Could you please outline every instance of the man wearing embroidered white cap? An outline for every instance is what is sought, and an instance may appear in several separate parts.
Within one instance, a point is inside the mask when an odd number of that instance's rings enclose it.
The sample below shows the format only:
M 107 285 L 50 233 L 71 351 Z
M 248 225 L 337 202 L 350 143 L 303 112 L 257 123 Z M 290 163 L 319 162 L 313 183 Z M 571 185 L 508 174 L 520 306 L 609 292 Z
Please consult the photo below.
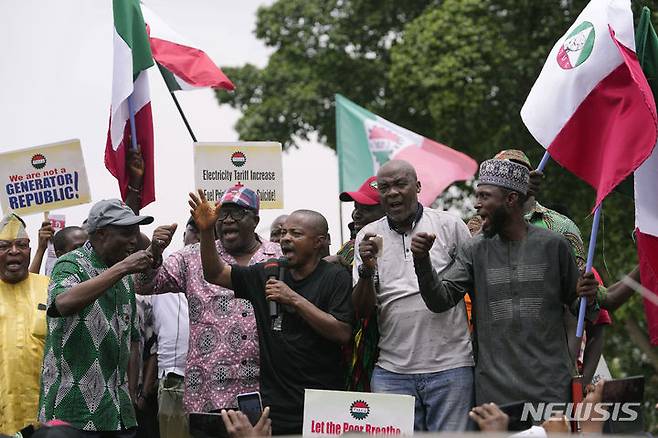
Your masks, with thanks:
M 563 325 L 564 303 L 577 315 L 579 295 L 588 298 L 588 320 L 596 319 L 598 308 L 595 299 L 597 289 L 581 277 L 568 241 L 560 234 L 528 224 L 523 217 L 523 206 L 528 190 L 529 168 L 508 160 L 491 159 L 481 163 L 475 206 L 482 219 L 482 233 L 461 245 L 451 265 L 442 274 L 434 271 L 428 261 L 428 251 L 434 240 L 434 235 L 419 233 L 413 237 L 411 248 L 422 297 L 429 309 L 438 313 L 444 312 L 461 302 L 465 293 L 472 291 L 476 346 L 475 391 L 476 405 L 492 402 L 503 404 L 516 401 L 537 402 L 566 402 L 570 400 L 570 384 L 572 372 Z

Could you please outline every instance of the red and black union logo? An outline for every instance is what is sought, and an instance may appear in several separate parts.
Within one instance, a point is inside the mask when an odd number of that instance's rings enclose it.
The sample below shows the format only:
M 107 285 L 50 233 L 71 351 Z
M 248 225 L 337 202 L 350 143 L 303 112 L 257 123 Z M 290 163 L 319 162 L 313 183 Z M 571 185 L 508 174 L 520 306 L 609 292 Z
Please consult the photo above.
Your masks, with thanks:
M 230 159 L 231 159 L 232 164 L 237 167 L 241 167 L 245 165 L 247 160 L 246 156 L 243 152 L 239 151 L 237 151 L 232 154 Z

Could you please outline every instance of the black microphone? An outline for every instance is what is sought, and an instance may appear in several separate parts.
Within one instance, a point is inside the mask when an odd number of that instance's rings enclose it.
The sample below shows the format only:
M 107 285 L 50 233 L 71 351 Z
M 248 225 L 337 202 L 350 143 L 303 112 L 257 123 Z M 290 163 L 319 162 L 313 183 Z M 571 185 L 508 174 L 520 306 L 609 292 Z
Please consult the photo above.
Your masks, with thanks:
M 280 275 L 281 271 L 280 263 L 279 259 L 271 258 L 265 262 L 264 267 L 265 274 L 267 279 L 278 279 L 278 275 Z M 279 313 L 279 306 L 276 301 L 270 300 L 269 303 L 269 309 L 270 317 L 273 319 L 277 317 Z
M 289 260 L 285 257 L 280 257 L 282 258 L 277 259 L 279 267 L 279 271 L 278 275 L 279 275 L 278 279 L 281 281 L 284 281 L 284 273 L 289 264 Z

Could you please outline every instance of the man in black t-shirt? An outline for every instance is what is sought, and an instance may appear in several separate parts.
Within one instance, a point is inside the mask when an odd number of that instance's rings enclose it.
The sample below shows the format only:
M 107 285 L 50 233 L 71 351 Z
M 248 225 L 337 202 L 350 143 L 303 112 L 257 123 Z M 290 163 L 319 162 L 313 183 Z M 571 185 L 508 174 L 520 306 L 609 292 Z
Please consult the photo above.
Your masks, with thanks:
M 275 435 L 302 434 L 304 388 L 339 390 L 343 388 L 343 371 L 341 365 L 340 346 L 350 341 L 353 312 L 351 298 L 351 277 L 345 268 L 322 261 L 322 251 L 328 237 L 328 226 L 325 218 L 319 213 L 308 210 L 296 210 L 286 219 L 280 245 L 289 265 L 281 280 L 273 278 L 265 268 L 265 264 L 258 264 L 247 267 L 223 264 L 215 251 L 212 229 L 221 208 L 208 203 L 200 190 L 199 197 L 190 193 L 192 214 L 200 232 L 202 264 L 206 281 L 234 290 L 236 297 L 248 299 L 253 303 L 259 335 L 261 370 L 261 390 L 264 404 L 271 407 L 272 430 Z M 269 301 L 277 301 L 281 318 L 276 320 L 270 316 Z

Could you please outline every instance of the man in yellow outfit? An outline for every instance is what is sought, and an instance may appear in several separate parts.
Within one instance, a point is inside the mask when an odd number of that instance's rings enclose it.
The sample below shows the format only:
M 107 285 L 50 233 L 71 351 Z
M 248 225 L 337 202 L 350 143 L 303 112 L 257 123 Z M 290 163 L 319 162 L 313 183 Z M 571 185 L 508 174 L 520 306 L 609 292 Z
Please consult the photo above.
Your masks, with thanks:
M 28 272 L 30 260 L 30 241 L 25 229 L 25 224 L 21 218 L 14 214 L 9 214 L 0 221 L 0 434 L 13 434 L 30 424 L 36 423 L 38 410 L 39 386 L 46 331 L 46 310 L 48 277 Z

